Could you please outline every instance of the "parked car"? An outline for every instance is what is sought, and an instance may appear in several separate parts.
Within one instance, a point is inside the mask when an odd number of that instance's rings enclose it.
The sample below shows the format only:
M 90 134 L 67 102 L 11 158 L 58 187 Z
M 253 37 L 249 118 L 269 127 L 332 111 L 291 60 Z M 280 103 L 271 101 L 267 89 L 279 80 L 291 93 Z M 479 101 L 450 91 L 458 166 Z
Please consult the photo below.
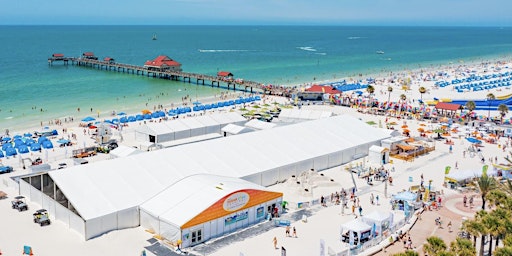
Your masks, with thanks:
M 12 205 L 12 209 L 16 209 L 21 212 L 22 211 L 28 210 L 28 205 L 26 204 L 24 196 L 17 196 L 16 195 L 15 200 L 11 201 Z
M 10 166 L 2 166 L 4 165 L 0 166 L 0 174 L 9 173 L 13 171 L 13 168 Z

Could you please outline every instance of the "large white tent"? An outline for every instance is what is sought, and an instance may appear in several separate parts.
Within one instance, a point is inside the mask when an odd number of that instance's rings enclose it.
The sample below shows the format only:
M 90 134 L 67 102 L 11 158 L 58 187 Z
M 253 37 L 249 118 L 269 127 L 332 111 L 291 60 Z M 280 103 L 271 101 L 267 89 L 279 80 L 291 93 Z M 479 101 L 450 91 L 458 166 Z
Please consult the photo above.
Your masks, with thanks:
M 263 220 L 264 214 L 257 216 L 256 209 L 263 206 L 266 210 L 268 204 L 279 204 L 282 200 L 282 193 L 268 192 L 266 188 L 238 178 L 205 174 L 199 174 L 187 177 L 175 183 L 140 205 L 141 225 L 170 241 L 175 241 L 181 238 L 182 233 L 189 233 L 191 229 L 196 229 L 200 227 L 203 229 L 201 240 L 206 240 L 230 231 L 231 225 L 225 225 L 225 216 L 247 209 L 247 218 L 236 224 L 242 227 Z M 247 201 L 245 207 L 232 211 L 224 211 L 220 205 L 224 205 L 226 197 L 235 193 L 245 193 L 254 191 Z M 262 193 L 267 200 L 259 200 L 262 196 L 257 196 Z M 183 246 L 188 246 L 185 240 Z M 256 201 L 251 205 L 251 200 Z
M 311 120 L 325 118 L 333 116 L 333 113 L 329 111 L 312 110 L 302 109 L 282 109 L 279 115 L 279 120 L 284 121 L 305 120 Z
M 366 155 L 370 146 L 379 145 L 381 140 L 390 136 L 351 116 L 345 115 L 294 124 L 256 132 L 248 133 L 169 148 L 151 152 L 53 171 L 48 173 L 47 183 L 56 185 L 43 194 L 40 188 L 30 186 L 31 180 L 20 180 L 20 190 L 22 194 L 44 206 L 50 204 L 55 206 L 48 207 L 50 214 L 63 221 L 83 235 L 87 239 L 100 235 L 111 230 L 139 226 L 139 205 L 151 198 L 183 178 L 197 174 L 210 174 L 240 178 L 262 186 L 268 186 L 310 169 L 322 170 L 340 165 Z M 58 197 L 58 202 L 48 202 L 46 195 L 54 199 Z M 57 208 L 61 210 L 58 214 L 54 214 Z

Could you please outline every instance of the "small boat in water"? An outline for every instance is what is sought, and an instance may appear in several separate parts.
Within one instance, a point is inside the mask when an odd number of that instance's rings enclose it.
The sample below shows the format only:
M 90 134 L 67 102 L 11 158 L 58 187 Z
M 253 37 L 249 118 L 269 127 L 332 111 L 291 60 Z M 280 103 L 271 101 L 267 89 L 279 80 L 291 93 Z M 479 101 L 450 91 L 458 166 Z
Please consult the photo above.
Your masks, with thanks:
M 376 51 L 377 54 L 384 54 L 384 51 Z
M 156 34 L 153 34 L 152 40 L 157 40 L 157 38 Z

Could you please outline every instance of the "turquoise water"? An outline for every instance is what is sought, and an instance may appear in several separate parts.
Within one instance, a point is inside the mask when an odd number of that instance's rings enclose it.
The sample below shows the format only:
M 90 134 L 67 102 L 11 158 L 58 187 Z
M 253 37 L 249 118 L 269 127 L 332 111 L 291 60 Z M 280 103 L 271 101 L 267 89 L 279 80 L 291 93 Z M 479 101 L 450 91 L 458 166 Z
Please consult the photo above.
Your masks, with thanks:
M 37 125 L 42 121 L 70 116 L 80 119 L 88 115 L 104 114 L 113 110 L 133 112 L 160 104 L 179 103 L 184 95 L 200 98 L 219 94 L 225 90 L 185 83 L 65 65 L 57 63 L 50 67 L 46 59 L 54 53 L 62 53 L 68 56 L 78 56 L 87 51 L 91 51 L 101 58 L 108 56 L 115 58 L 117 62 L 141 65 L 147 60 L 164 54 L 183 64 L 183 71 L 213 74 L 222 69 L 234 73 L 235 77 L 270 84 L 290 85 L 327 79 L 334 80 L 358 74 L 369 74 L 386 71 L 459 61 L 481 60 L 510 55 L 512 47 L 512 28 L 388 27 L 240 26 L 0 26 L 0 125 L 0 132 L 7 128 L 12 130 Z M 153 34 L 157 34 L 158 40 L 151 40 Z M 384 51 L 384 56 L 375 52 Z

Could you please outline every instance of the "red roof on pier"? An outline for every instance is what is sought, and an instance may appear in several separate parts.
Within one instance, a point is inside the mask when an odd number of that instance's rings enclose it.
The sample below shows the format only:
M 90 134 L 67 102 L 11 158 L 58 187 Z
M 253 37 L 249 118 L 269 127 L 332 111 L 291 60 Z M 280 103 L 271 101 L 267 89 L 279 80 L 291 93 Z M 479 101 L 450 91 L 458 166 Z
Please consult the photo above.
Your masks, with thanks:
M 54 57 L 64 57 L 64 54 L 60 53 L 55 53 L 51 56 Z
M 217 74 L 217 76 L 223 77 L 227 77 L 232 76 L 234 75 L 230 72 L 226 71 L 219 71 Z
M 110 57 L 106 57 L 105 56 L 104 61 L 114 61 L 114 59 Z
M 166 66 L 180 66 L 182 65 L 178 62 L 171 59 L 167 56 L 162 55 L 160 56 L 159 56 L 153 60 L 149 60 L 145 62 L 145 66 L 159 67 Z
M 329 86 L 314 85 L 304 91 L 313 92 L 321 92 L 331 94 L 338 94 L 342 93 L 341 91 L 337 90 L 330 86 Z
M 85 52 L 84 51 L 83 56 L 91 57 L 94 56 L 94 53 L 92 52 Z

